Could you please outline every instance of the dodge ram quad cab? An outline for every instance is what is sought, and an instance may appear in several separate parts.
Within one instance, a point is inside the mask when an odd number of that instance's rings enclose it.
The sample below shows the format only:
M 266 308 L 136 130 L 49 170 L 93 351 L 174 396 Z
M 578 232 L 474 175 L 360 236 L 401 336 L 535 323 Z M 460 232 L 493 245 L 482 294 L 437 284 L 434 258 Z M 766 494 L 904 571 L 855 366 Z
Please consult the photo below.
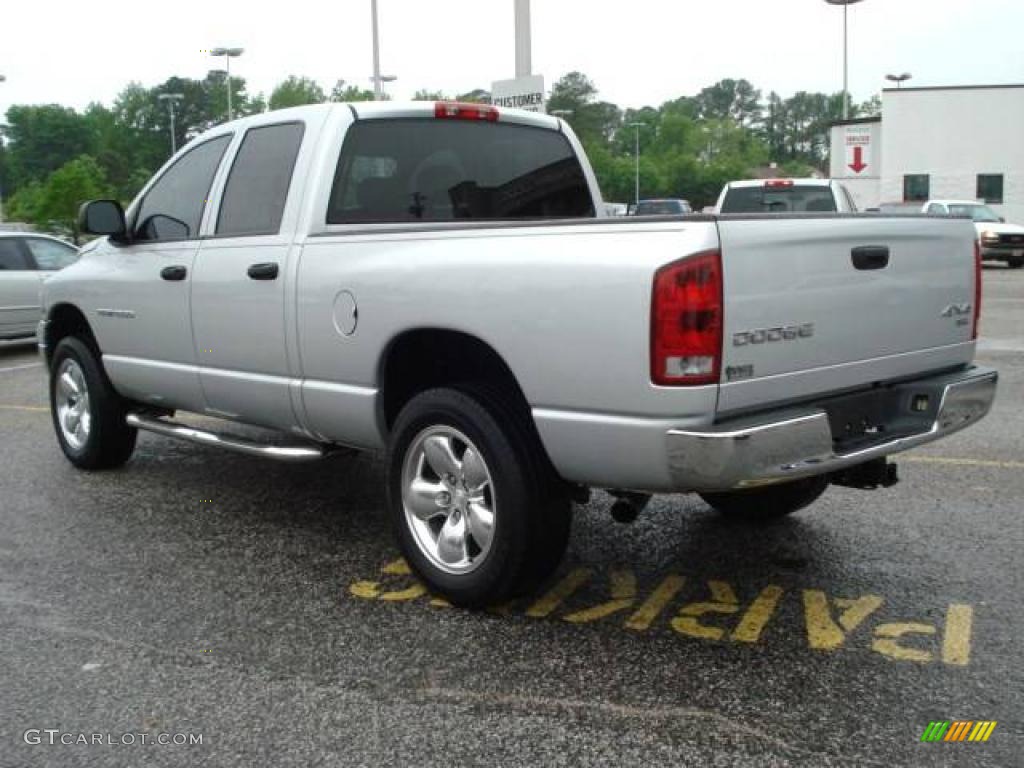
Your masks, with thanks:
M 573 504 L 595 487 L 612 491 L 621 517 L 637 511 L 653 492 L 696 492 L 721 513 L 765 519 L 810 505 L 832 482 L 871 489 L 896 481 L 886 457 L 968 427 L 988 413 L 998 374 L 974 365 L 981 285 L 974 230 L 967 220 L 822 214 L 604 218 L 596 179 L 572 130 L 554 116 L 446 102 L 321 105 L 274 112 L 219 125 L 176 153 L 124 212 L 116 201 L 91 201 L 80 212 L 82 230 L 98 235 L 75 264 L 46 281 L 38 340 L 49 371 L 53 422 L 60 447 L 74 466 L 89 470 L 118 467 L 132 456 L 138 429 L 288 462 L 321 459 L 342 447 L 386 451 L 386 509 L 407 562 L 431 589 L 460 605 L 477 606 L 529 590 L 550 574 L 565 553 Z M 220 427 L 233 422 L 275 430 L 267 442 Z M 190 425 L 177 412 L 211 417 Z

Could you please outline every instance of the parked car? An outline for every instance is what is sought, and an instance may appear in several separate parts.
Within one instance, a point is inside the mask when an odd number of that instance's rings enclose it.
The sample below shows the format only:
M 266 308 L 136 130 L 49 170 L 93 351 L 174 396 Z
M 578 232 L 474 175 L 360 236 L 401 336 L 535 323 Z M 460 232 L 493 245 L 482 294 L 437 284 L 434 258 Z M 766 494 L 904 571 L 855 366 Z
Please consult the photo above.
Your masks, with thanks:
M 725 214 L 798 213 L 849 213 L 858 211 L 851 195 L 839 181 L 824 179 L 804 178 L 797 179 L 741 180 L 727 183 L 721 192 L 716 208 L 717 212 Z
M 1024 268 L 1024 227 L 1008 223 L 991 208 L 987 205 L 978 201 L 964 200 L 931 200 L 923 205 L 922 212 L 933 215 L 945 215 L 967 217 L 974 221 L 983 260 L 1003 261 L 1011 268 Z
M 630 215 L 640 216 L 653 215 L 679 215 L 692 213 L 693 209 L 688 200 L 675 198 L 667 199 L 648 199 L 640 200 L 638 204 L 632 206 Z
M 867 209 L 870 211 L 893 215 L 920 215 L 922 212 L 920 202 L 882 202 L 877 208 Z
M 68 459 L 83 470 L 119 466 L 132 456 L 138 429 L 283 461 L 321 460 L 339 446 L 386 451 L 386 508 L 404 557 L 431 589 L 459 605 L 482 605 L 532 589 L 555 569 L 568 542 L 572 504 L 595 486 L 613 491 L 620 520 L 635 516 L 651 493 L 696 491 L 721 514 L 764 518 L 787 515 L 813 502 L 832 483 L 871 489 L 896 481 L 886 456 L 936 440 L 982 419 L 994 398 L 997 373 L 974 365 L 981 283 L 971 224 L 954 218 L 816 217 L 787 221 L 771 215 L 667 220 L 598 217 L 601 199 L 593 172 L 573 131 L 556 117 L 483 105 L 370 102 L 311 106 L 260 114 L 218 126 L 185 146 L 146 186 L 125 214 L 113 200 L 83 205 L 81 230 L 104 236 L 74 265 L 46 281 L 39 344 L 50 371 L 50 398 L 57 441 Z M 284 442 L 269 444 L 230 434 L 229 420 L 276 429 Z M 222 427 L 185 426 L 176 410 L 223 418 Z
M 630 206 L 625 203 L 619 203 L 604 201 L 603 206 L 605 216 L 612 217 L 619 217 L 628 215 Z
M 49 275 L 75 262 L 78 257 L 78 249 L 59 239 L 40 234 L 10 231 L 0 231 L 0 339 L 31 338 L 36 332 L 40 316 L 40 293 L 42 281 Z

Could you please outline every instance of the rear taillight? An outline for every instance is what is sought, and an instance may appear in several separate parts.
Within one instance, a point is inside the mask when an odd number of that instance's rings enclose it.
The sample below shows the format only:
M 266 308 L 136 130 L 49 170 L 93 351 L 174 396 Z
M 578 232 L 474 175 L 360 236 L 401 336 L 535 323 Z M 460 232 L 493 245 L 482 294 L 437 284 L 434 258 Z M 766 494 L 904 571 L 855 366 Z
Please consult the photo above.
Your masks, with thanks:
M 651 377 L 655 384 L 668 386 L 712 384 L 719 381 L 723 330 L 722 271 L 720 251 L 710 251 L 692 256 L 661 268 L 655 275 L 652 298 L 651 321 Z
M 435 107 L 435 117 L 442 119 L 475 120 L 491 122 L 497 122 L 499 115 L 498 109 L 493 106 L 469 103 L 451 102 L 436 102 Z
M 982 302 L 982 281 L 983 277 L 981 248 L 979 243 L 975 241 L 975 282 L 974 299 L 973 328 L 972 339 L 976 340 L 978 338 L 981 308 Z

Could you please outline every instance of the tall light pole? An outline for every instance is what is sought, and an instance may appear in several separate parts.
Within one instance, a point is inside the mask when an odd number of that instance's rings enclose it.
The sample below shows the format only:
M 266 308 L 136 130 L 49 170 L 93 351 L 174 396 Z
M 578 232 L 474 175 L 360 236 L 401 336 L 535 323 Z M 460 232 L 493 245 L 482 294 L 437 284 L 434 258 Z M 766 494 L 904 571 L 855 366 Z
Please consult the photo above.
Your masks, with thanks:
M 640 200 L 640 163 L 639 132 L 641 127 L 646 127 L 646 123 L 638 122 L 631 122 L 627 125 L 635 129 L 635 204 L 638 208 Z
M 532 75 L 532 52 L 531 31 L 530 0 L 514 0 L 515 6 L 514 10 L 515 16 L 515 72 L 517 78 Z
M 394 82 L 398 78 L 393 75 L 381 75 L 380 64 L 379 41 L 379 30 L 377 0 L 371 0 L 372 34 L 373 66 L 373 74 L 371 78 L 374 86 L 374 96 L 375 100 L 384 100 L 383 82 Z
M 843 120 L 849 120 L 850 100 L 848 78 L 848 6 L 863 1 L 861 0 L 825 0 L 825 2 L 831 5 L 839 5 L 843 6 L 843 36 L 844 40 L 843 47 L 843 109 L 842 114 Z
M 216 57 L 225 57 L 226 65 L 227 100 L 228 110 L 227 114 L 229 122 L 233 119 L 232 100 L 232 83 L 230 71 L 230 62 L 231 58 L 239 57 L 244 53 L 244 49 L 239 47 L 231 48 L 219 47 L 211 50 L 210 55 Z
M 2 184 L 0 184 L 0 222 L 4 221 L 3 213 L 2 188 Z M 6 76 L 0 73 L 0 84 L 6 81 Z
M 886 80 L 896 83 L 899 90 L 901 88 L 903 83 L 913 78 L 910 72 L 905 72 L 901 74 L 886 74 Z
M 168 108 L 170 120 L 170 127 L 172 155 L 176 153 L 175 109 L 175 104 L 184 100 L 184 94 L 178 93 L 165 93 L 158 96 L 159 100 L 165 102 Z

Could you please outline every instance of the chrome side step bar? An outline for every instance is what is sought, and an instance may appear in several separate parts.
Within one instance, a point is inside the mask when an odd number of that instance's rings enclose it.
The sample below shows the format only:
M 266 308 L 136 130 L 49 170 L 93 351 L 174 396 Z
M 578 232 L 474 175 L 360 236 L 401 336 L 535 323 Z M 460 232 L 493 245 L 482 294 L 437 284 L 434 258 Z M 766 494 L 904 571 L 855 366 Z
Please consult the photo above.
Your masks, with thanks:
M 240 453 L 292 463 L 301 463 L 319 460 L 328 455 L 330 449 L 326 446 L 310 443 L 290 446 L 272 445 L 258 442 L 239 436 L 201 430 L 154 416 L 132 411 L 126 415 L 126 423 L 132 427 L 169 437 L 208 446 L 213 446 Z

